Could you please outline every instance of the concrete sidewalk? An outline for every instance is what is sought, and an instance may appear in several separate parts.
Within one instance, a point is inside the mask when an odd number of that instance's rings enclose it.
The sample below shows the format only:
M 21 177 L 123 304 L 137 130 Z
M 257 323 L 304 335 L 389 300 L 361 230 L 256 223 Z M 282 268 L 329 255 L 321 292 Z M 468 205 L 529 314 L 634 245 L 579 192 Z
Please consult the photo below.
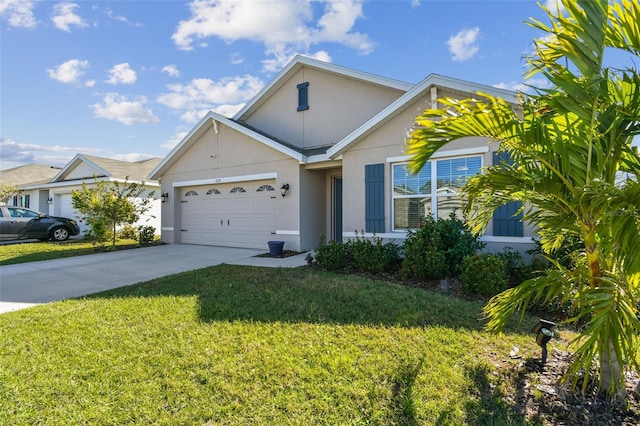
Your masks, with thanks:
M 296 267 L 306 265 L 306 253 L 282 259 L 256 256 L 265 252 L 264 250 L 231 248 L 206 246 L 173 244 L 73 257 L 69 258 L 2 266 L 0 270 L 0 314 L 47 302 L 82 296 L 169 275 L 216 265 L 223 263 L 243 265 L 273 267 Z

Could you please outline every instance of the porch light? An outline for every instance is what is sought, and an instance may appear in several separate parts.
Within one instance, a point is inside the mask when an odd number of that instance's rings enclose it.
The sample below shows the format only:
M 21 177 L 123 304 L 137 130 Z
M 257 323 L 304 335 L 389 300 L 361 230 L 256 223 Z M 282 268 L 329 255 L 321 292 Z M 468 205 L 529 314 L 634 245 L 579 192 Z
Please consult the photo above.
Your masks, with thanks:
M 165 203 L 168 198 L 169 198 L 169 194 L 167 193 L 162 193 L 161 195 L 162 203 Z
M 540 319 L 533 329 L 533 332 L 536 333 L 536 342 L 542 349 L 542 364 L 546 364 L 547 354 L 547 343 L 550 341 L 554 334 L 552 330 L 555 325 L 553 322 L 542 319 Z
M 49 205 L 53 203 L 53 201 L 52 197 L 48 197 L 47 201 L 47 205 L 48 203 Z
M 288 183 L 286 183 L 282 185 L 280 189 L 281 190 L 281 194 L 283 198 L 285 197 L 290 187 Z

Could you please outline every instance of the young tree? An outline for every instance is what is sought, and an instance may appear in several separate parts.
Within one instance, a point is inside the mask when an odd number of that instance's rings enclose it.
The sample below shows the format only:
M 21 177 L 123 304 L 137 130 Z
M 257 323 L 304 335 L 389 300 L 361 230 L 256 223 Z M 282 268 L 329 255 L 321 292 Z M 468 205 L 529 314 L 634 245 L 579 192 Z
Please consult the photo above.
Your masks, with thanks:
M 500 142 L 500 148 L 514 161 L 489 166 L 485 173 L 471 179 L 464 188 L 468 202 L 465 208 L 475 232 L 483 232 L 496 208 L 510 201 L 523 201 L 524 220 L 537 226 L 544 251 L 552 252 L 567 238 L 577 238 L 583 243 L 574 269 L 568 270 L 559 265 L 545 276 L 525 282 L 494 297 L 485 308 L 489 330 L 499 331 L 516 311 L 523 312 L 534 301 L 559 297 L 574 302 L 577 314 L 570 321 L 581 321 L 586 324 L 576 341 L 575 357 L 566 377 L 575 378 L 583 370 L 589 379 L 591 365 L 596 359 L 601 387 L 615 395 L 624 390 L 624 367 L 638 367 L 640 284 L 640 158 L 631 141 L 640 133 L 640 76 L 635 68 L 617 69 L 605 65 L 605 56 L 616 49 L 636 58 L 640 52 L 640 6 L 637 1 L 561 0 L 564 8 L 555 12 L 544 8 L 551 22 L 548 26 L 533 19 L 528 24 L 545 33 L 545 37 L 535 41 L 535 53 L 527 59 L 530 76 L 539 72 L 550 81 L 550 88 L 533 88 L 535 93 L 521 98 L 517 108 L 490 95 L 480 94 L 481 100 L 439 100 L 445 109 L 428 110 L 418 117 L 408 140 L 408 153 L 413 154 L 412 169 L 418 171 L 434 152 L 451 141 L 468 136 L 481 136 Z M 621 171 L 630 176 L 622 186 L 616 179 Z
M 8 183 L 0 183 L 0 204 L 4 204 L 11 198 L 20 194 L 21 191 L 19 187 L 16 185 Z
M 150 209 L 154 190 L 145 195 L 146 190 L 143 183 L 129 182 L 127 177 L 123 183 L 101 181 L 94 177 L 95 184 L 88 186 L 83 182 L 81 190 L 73 190 L 72 195 L 72 207 L 85 216 L 88 224 L 92 226 L 99 242 L 104 239 L 105 230 L 110 228 L 112 241 L 112 249 L 115 249 L 117 230 L 117 226 L 125 224 L 132 224 L 138 221 L 140 217 Z

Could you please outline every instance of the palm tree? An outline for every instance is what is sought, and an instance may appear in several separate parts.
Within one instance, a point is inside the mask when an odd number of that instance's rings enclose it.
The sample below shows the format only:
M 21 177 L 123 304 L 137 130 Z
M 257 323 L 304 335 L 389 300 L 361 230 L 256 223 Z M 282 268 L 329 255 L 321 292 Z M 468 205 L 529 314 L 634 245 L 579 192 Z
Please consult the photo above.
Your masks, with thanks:
M 493 165 L 467 183 L 464 190 L 467 201 L 465 209 L 474 232 L 483 232 L 497 207 L 512 201 L 523 201 L 523 219 L 536 227 L 544 250 L 549 253 L 561 246 L 565 239 L 577 237 L 583 244 L 575 259 L 575 267 L 569 270 L 558 264 L 544 276 L 527 281 L 492 298 L 485 308 L 489 330 L 500 331 L 515 312 L 523 312 L 533 302 L 558 298 L 573 301 L 576 314 L 568 320 L 585 324 L 576 340 L 575 356 L 566 377 L 576 379 L 580 371 L 585 371 L 588 379 L 591 366 L 596 359 L 601 388 L 618 395 L 624 388 L 624 369 L 630 366 L 638 368 L 640 284 L 640 156 L 632 144 L 634 136 L 640 134 L 640 77 L 634 68 L 616 69 L 605 65 L 605 56 L 615 49 L 636 58 L 640 52 L 640 6 L 637 0 L 623 0 L 615 3 L 604 0 L 562 0 L 565 11 L 544 9 L 550 20 L 550 26 L 532 19 L 527 24 L 547 34 L 534 42 L 535 52 L 527 58 L 528 76 L 540 73 L 550 82 L 550 88 L 534 88 L 531 96 L 521 96 L 517 107 L 487 94 L 478 94 L 480 98 L 463 100 L 441 99 L 442 109 L 428 110 L 418 117 L 407 141 L 412 171 L 419 171 L 435 151 L 452 141 L 469 136 L 483 136 L 500 143 L 500 148 L 512 161 Z M 620 185 L 620 172 L 629 173 L 625 182 Z

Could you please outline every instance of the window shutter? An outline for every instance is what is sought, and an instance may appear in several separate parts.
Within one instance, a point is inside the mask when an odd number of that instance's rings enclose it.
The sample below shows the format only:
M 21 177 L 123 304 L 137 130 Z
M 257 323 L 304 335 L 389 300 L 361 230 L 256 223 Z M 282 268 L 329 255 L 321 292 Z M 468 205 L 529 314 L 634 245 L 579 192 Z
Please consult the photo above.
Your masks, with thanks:
M 308 89 L 309 83 L 305 82 L 297 85 L 298 93 L 298 106 L 297 111 L 301 111 L 308 110 L 309 108 L 308 93 Z
M 385 225 L 384 208 L 385 204 L 384 193 L 384 163 L 365 165 L 365 232 L 372 232 L 381 233 L 385 232 Z
M 522 202 L 511 202 L 497 208 L 493 215 L 493 235 L 496 236 L 523 237 L 523 224 L 522 220 L 523 214 L 521 213 L 515 216 L 514 215 L 522 206 Z M 513 163 L 506 152 L 493 152 L 493 165 L 497 164 L 502 161 Z

